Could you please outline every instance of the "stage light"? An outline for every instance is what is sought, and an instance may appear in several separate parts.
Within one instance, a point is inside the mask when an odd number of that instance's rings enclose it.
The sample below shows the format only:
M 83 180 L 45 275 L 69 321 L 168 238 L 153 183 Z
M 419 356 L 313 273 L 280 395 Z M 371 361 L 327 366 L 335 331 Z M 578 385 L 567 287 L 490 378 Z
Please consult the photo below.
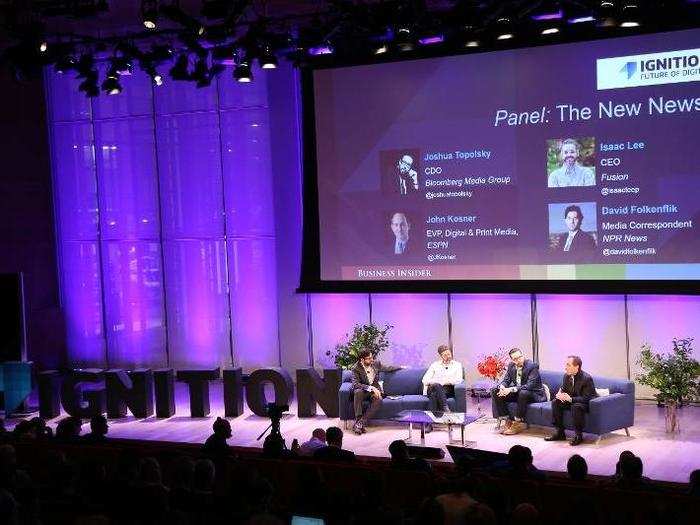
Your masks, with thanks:
M 278 61 L 275 55 L 271 51 L 269 47 L 265 46 L 259 58 L 260 67 L 263 69 L 276 69 L 278 66 Z
M 388 52 L 388 46 L 384 43 L 382 43 L 374 48 L 373 53 L 374 55 L 378 55 L 385 54 Z
M 163 83 L 163 78 L 160 74 L 156 72 L 155 74 L 151 76 L 152 81 L 155 86 L 161 86 Z
M 623 7 L 620 27 L 628 28 L 639 27 L 641 24 L 641 19 L 638 6 L 636 2 L 626 2 Z
M 112 76 L 108 76 L 102 84 L 102 90 L 106 92 L 109 95 L 116 95 L 122 93 L 122 87 L 117 77 Z
M 99 88 L 97 84 L 97 78 L 95 77 L 94 79 L 92 78 L 85 79 L 78 87 L 79 91 L 84 92 L 86 96 L 91 98 L 99 96 Z
M 237 82 L 244 83 L 250 83 L 253 79 L 253 75 L 250 66 L 249 62 L 246 60 L 241 60 L 235 67 L 233 73 L 233 77 Z
M 154 30 L 157 28 L 158 16 L 158 4 L 157 0 L 143 0 L 141 10 L 142 22 L 145 28 L 149 30 Z
M 131 75 L 133 71 L 133 65 L 131 59 L 121 56 L 123 57 L 115 57 L 112 61 L 112 66 L 115 72 L 119 75 Z
M 496 25 L 496 39 L 500 41 L 509 40 L 514 38 L 515 36 L 514 26 L 513 23 L 509 17 L 502 17 L 497 20 Z
M 426 46 L 438 44 L 444 42 L 444 35 L 432 35 L 423 37 L 418 40 L 419 44 Z
M 308 49 L 308 53 L 313 56 L 325 55 L 332 54 L 334 49 L 329 45 L 321 45 L 319 46 L 312 47 Z
M 406 26 L 403 26 L 398 28 L 395 34 L 394 43 L 397 49 L 402 52 L 409 52 L 414 50 L 416 45 L 414 37 L 410 28 Z
M 176 5 L 167 5 L 160 8 L 160 12 L 173 21 L 179 24 L 193 34 L 199 36 L 203 36 L 205 32 L 205 27 L 195 18 L 187 14 L 180 8 Z
M 559 2 L 557 1 L 544 1 L 533 11 L 529 18 L 536 21 L 559 20 L 563 19 L 563 11 Z
M 616 3 L 611 0 L 601 0 L 598 10 L 598 24 L 600 27 L 607 28 L 614 27 L 618 24 L 616 16 L 617 14 Z
M 38 48 L 40 53 L 46 53 L 48 49 L 48 43 L 46 40 L 42 40 L 39 44 Z
M 549 27 L 547 28 L 546 28 L 541 31 L 541 35 L 547 35 L 556 34 L 560 32 L 560 29 L 557 27 Z

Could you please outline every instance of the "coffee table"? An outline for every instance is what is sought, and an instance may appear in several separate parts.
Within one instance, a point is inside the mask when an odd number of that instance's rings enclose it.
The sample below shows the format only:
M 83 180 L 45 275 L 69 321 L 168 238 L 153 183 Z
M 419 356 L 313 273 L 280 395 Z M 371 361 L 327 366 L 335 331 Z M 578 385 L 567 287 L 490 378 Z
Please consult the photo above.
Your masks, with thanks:
M 443 424 L 447 426 L 448 436 L 448 443 L 453 443 L 452 432 L 452 427 L 460 427 L 460 440 L 462 446 L 474 446 L 476 442 L 465 442 L 465 426 L 477 420 L 483 416 L 472 416 L 465 413 L 451 412 L 438 412 L 419 410 L 405 410 L 400 412 L 393 419 L 394 421 L 408 423 L 409 435 L 406 441 L 412 442 L 413 424 L 418 425 L 420 429 L 420 444 L 425 445 L 425 427 L 429 424 Z

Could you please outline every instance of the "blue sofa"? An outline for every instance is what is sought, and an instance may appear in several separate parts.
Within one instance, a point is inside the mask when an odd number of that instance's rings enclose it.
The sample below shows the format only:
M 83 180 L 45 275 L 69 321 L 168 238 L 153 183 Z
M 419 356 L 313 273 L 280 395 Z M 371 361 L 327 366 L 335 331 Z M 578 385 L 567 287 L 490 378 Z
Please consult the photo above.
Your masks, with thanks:
M 387 396 L 401 396 L 396 399 L 385 398 L 380 409 L 375 415 L 374 419 L 391 419 L 403 410 L 429 410 L 429 398 L 423 395 L 423 386 L 421 380 L 428 368 L 406 368 L 395 372 L 381 373 L 379 379 L 384 381 L 383 386 L 384 391 Z M 343 371 L 343 376 L 339 391 L 339 403 L 340 419 L 347 422 L 355 419 L 353 405 L 352 382 L 352 371 Z M 466 385 L 464 381 L 455 386 L 455 398 L 448 398 L 448 405 L 453 412 L 466 412 Z
M 610 390 L 610 395 L 602 397 L 597 397 L 591 400 L 586 418 L 584 432 L 600 436 L 618 429 L 624 429 L 629 437 L 629 427 L 634 426 L 635 383 L 628 380 L 593 376 L 594 384 L 597 389 L 604 388 Z M 526 420 L 529 425 L 552 426 L 552 414 L 551 401 L 529 404 L 526 416 Z M 556 394 L 561 384 L 563 372 L 540 370 L 542 382 L 548 386 L 552 397 Z M 566 429 L 574 429 L 570 411 L 565 411 L 564 423 Z M 511 415 L 515 414 L 517 403 L 508 403 L 508 410 Z

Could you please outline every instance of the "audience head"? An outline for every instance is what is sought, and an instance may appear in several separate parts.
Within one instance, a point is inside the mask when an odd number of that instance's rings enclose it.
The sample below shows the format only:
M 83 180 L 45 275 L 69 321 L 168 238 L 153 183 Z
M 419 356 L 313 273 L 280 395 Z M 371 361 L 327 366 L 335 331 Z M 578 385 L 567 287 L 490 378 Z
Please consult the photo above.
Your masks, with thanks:
M 513 469 L 518 470 L 524 470 L 531 466 L 533 459 L 531 449 L 521 445 L 515 445 L 508 451 L 509 462 Z
M 390 454 L 393 461 L 405 461 L 409 459 L 408 447 L 405 441 L 401 440 L 395 440 L 390 444 L 389 449 Z
M 150 484 L 162 484 L 162 479 L 160 465 L 156 459 L 152 457 L 145 457 L 140 462 L 140 479 L 143 483 Z
M 516 506 L 511 515 L 510 525 L 536 525 L 541 523 L 540 514 L 536 507 L 535 507 L 530 503 L 521 503 Z
M 326 432 L 324 429 L 320 428 L 315 428 L 312 433 L 312 437 L 325 442 L 326 440 Z
M 232 436 L 232 431 L 231 426 L 229 421 L 221 417 L 217 417 L 212 427 L 215 435 L 228 439 Z
M 581 455 L 575 454 L 569 458 L 567 464 L 567 468 L 568 474 L 570 479 L 574 481 L 582 481 L 586 479 L 588 472 L 588 468 L 587 464 L 585 460 Z
M 643 472 L 643 464 L 641 458 L 634 455 L 630 456 L 626 454 L 623 458 L 622 454 L 620 457 L 620 477 L 626 480 L 637 480 L 641 479 Z
M 277 436 L 272 434 L 269 434 L 264 441 L 263 446 L 263 455 L 267 457 L 273 458 L 277 458 L 281 457 L 284 453 L 286 449 L 286 444 L 284 440 L 281 436 Z
M 59 421 L 56 427 L 55 436 L 57 440 L 64 441 L 71 441 L 75 440 L 79 437 L 82 426 L 82 420 L 76 417 L 68 416 Z
M 195 490 L 205 492 L 212 491 L 214 486 L 215 470 L 214 463 L 208 459 L 199 459 L 194 466 L 193 487 Z
M 100 415 L 91 417 L 90 423 L 91 433 L 94 435 L 103 437 L 107 435 L 108 431 L 108 423 L 106 417 L 103 415 Z
M 700 496 L 700 469 L 692 471 L 689 477 L 689 492 L 694 495 Z
M 337 446 L 338 448 L 342 448 L 343 435 L 343 431 L 338 427 L 329 427 L 326 432 L 326 441 L 329 446 Z
M 476 502 L 468 507 L 464 516 L 465 518 L 464 523 L 472 525 L 497 525 L 497 521 L 495 513 L 490 507 L 483 503 L 480 502 Z

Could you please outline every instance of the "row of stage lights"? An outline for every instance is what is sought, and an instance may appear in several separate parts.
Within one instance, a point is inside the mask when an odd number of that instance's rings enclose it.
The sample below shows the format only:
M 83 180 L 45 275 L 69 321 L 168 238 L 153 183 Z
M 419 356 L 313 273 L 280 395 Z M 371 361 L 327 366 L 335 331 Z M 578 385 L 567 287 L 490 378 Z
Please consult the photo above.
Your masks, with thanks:
M 168 75 L 175 81 L 194 81 L 198 87 L 206 87 L 225 69 L 224 63 L 233 64 L 233 79 L 243 84 L 253 82 L 253 62 L 256 61 L 261 69 L 276 69 L 279 61 L 268 41 L 258 40 L 242 49 L 226 46 L 204 48 L 201 44 L 209 31 L 199 20 L 172 6 L 164 6 L 153 0 L 144 0 L 141 9 L 141 22 L 146 30 L 155 36 L 161 27 L 161 15 L 175 22 L 187 32 L 186 47 L 176 51 L 172 45 L 154 45 L 146 52 L 133 44 L 118 43 L 113 56 L 105 59 L 106 72 L 101 85 L 95 56 L 87 51 L 80 55 L 52 50 L 52 45 L 47 40 L 39 39 L 38 50 L 40 55 L 45 56 L 60 75 L 74 70 L 81 81 L 79 89 L 90 97 L 98 96 L 101 91 L 112 96 L 121 93 L 123 88 L 120 78 L 133 73 L 135 62 L 149 76 L 154 86 L 161 86 L 166 80 L 157 67 L 174 60 Z M 537 34 L 544 38 L 559 34 L 567 27 L 634 28 L 641 26 L 643 19 L 638 0 L 600 0 L 594 10 L 576 10 L 567 2 L 543 1 L 527 13 L 528 24 L 523 24 L 523 19 L 504 14 L 486 24 L 466 23 L 457 28 L 452 27 L 443 32 L 438 29 L 430 32 L 422 31 L 410 23 L 396 24 L 384 34 L 370 38 L 370 46 L 361 48 L 376 56 L 394 53 L 404 53 L 445 43 L 453 48 L 478 48 L 487 44 L 514 40 L 522 33 Z M 329 38 L 312 45 L 293 47 L 279 52 L 300 61 L 300 55 L 312 57 L 338 54 L 334 41 Z

